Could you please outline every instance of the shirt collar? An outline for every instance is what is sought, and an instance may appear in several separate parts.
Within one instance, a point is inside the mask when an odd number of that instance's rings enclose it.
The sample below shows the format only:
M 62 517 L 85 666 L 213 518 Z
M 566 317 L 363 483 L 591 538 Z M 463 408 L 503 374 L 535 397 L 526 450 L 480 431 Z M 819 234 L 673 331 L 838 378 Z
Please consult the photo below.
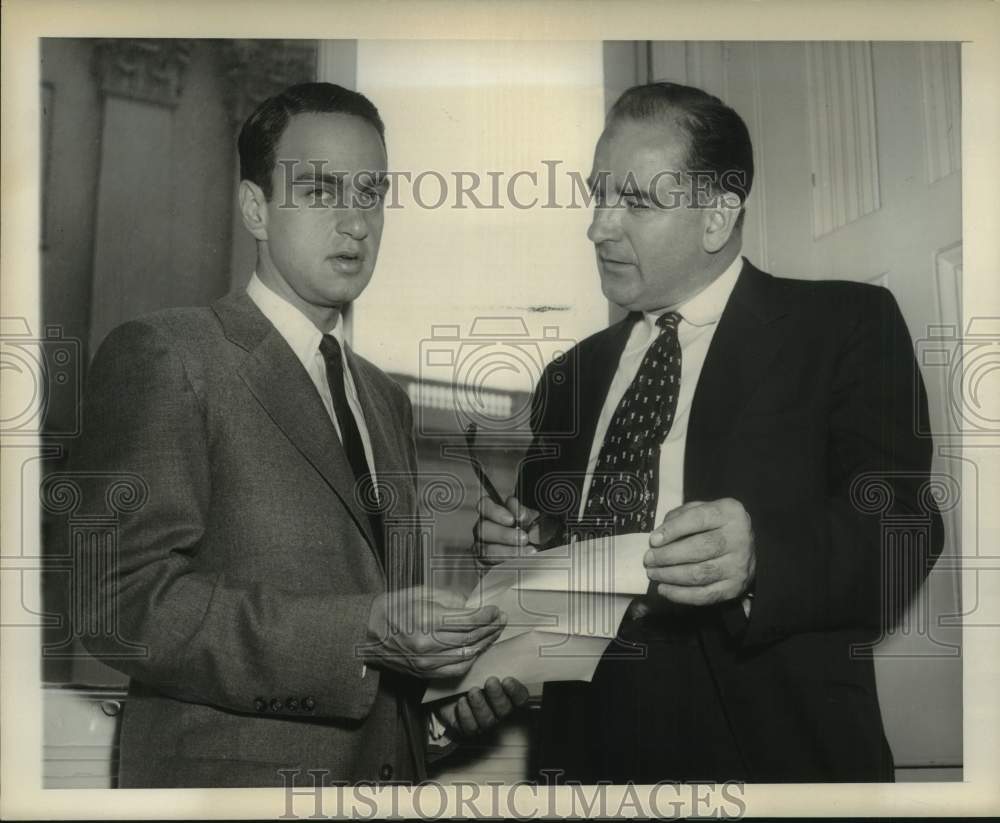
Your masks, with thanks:
M 317 354 L 323 334 L 299 309 L 262 282 L 254 271 L 246 289 L 247 294 L 287 342 L 299 360 L 306 366 Z M 336 338 L 342 349 L 344 348 L 343 314 L 338 313 L 336 324 L 329 333 Z
M 726 270 L 701 291 L 686 301 L 675 307 L 644 314 L 644 320 L 652 329 L 660 315 L 672 310 L 679 313 L 685 322 L 698 326 L 708 325 L 717 322 L 721 316 L 735 285 L 743 265 L 743 257 L 738 253 Z

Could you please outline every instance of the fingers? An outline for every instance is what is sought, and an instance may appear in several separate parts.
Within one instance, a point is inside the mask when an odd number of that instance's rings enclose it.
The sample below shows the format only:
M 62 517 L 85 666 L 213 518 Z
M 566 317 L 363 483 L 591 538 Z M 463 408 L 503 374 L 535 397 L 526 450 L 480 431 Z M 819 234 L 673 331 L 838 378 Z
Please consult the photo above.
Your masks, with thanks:
M 504 526 L 484 520 L 479 520 L 474 529 L 474 535 L 477 543 L 488 545 L 494 545 L 516 549 L 520 547 L 529 545 L 529 534 L 517 526 Z M 516 556 L 517 551 L 507 552 Z
M 466 597 L 456 591 L 450 589 L 437 587 L 433 588 L 427 587 L 420 587 L 422 594 L 436 603 L 444 607 L 452 609 L 464 609 L 466 602 Z
M 459 608 L 446 606 L 437 599 L 422 598 L 408 599 L 397 596 L 397 592 L 389 592 L 383 609 L 386 614 L 386 633 L 404 636 L 416 636 L 420 635 L 433 637 L 446 646 L 460 645 L 466 641 L 456 635 L 472 635 L 476 638 L 482 635 L 484 629 L 491 629 L 506 622 L 506 617 L 498 607 L 491 605 L 475 608 L 466 607 L 463 602 Z
M 723 556 L 728 548 L 726 535 L 722 529 L 713 529 L 678 539 L 666 545 L 651 547 L 644 555 L 643 562 L 647 568 L 699 563 Z
M 539 512 L 529 507 L 523 505 L 513 496 L 508 497 L 504 506 L 500 506 L 488 496 L 482 496 L 476 506 L 482 523 L 489 523 L 507 528 L 525 527 L 537 519 Z
M 506 615 L 501 620 L 468 632 L 454 633 L 441 633 L 433 636 L 442 649 L 450 649 L 471 647 L 484 640 L 501 634 L 506 625 Z
M 518 518 L 522 519 L 524 524 L 530 523 L 530 518 L 526 518 L 524 513 L 532 510 L 521 508 L 514 497 L 508 498 L 510 509 L 499 506 L 487 497 L 482 497 L 478 505 L 480 517 L 473 529 L 476 545 L 477 556 L 485 565 L 492 565 L 528 554 L 533 554 L 536 550 L 530 544 L 529 536 L 518 524 Z
M 529 700 L 529 692 L 526 686 L 516 679 L 512 677 L 507 677 L 503 679 L 502 684 L 504 690 L 515 707 L 521 707 Z
M 513 677 L 504 678 L 502 682 L 496 677 L 489 677 L 482 689 L 474 688 L 468 692 L 453 705 L 454 722 L 463 734 L 470 735 L 478 734 L 490 729 L 528 700 L 528 690 Z
M 478 509 L 480 516 L 473 529 L 477 556 L 481 563 L 488 566 L 536 553 L 538 549 L 533 544 L 540 544 L 539 511 L 523 505 L 513 496 L 507 498 L 505 506 L 499 506 L 487 496 L 480 498 Z
M 441 650 L 416 657 L 411 660 L 411 665 L 416 675 L 428 679 L 447 679 L 465 675 L 471 667 L 478 656 L 495 641 L 496 635 L 486 638 L 475 644 L 458 648 Z
M 468 696 L 463 696 L 456 705 L 455 710 L 457 725 L 461 732 L 467 735 L 474 735 L 478 730 L 477 721 L 468 700 Z
M 529 525 L 538 518 L 539 514 L 538 510 L 522 505 L 518 499 L 512 495 L 505 502 L 506 507 L 513 515 L 517 524 L 523 528 Z
M 466 700 L 475 721 L 475 726 L 472 731 L 484 731 L 493 727 L 498 721 L 498 715 L 493 710 L 482 690 L 478 688 L 473 688 L 466 694 Z
M 453 609 L 447 608 L 434 608 L 433 624 L 435 631 L 459 633 L 471 632 L 491 625 L 506 620 L 506 616 L 496 605 L 486 605 L 475 609 L 467 608 Z
M 668 512 L 661 523 L 650 535 L 650 545 L 654 547 L 666 544 L 686 536 L 722 526 L 726 520 L 718 501 L 707 503 L 692 501 Z
M 684 587 L 702 587 L 711 585 L 732 577 L 726 570 L 723 564 L 714 560 L 710 560 L 700 563 L 695 563 L 647 568 L 647 577 L 654 582 Z
M 481 519 L 506 527 L 513 527 L 516 525 L 515 510 L 496 504 L 489 496 L 485 495 L 480 498 L 477 509 Z M 515 500 L 516 503 L 516 498 L 509 498 L 509 500 Z
M 492 675 L 486 681 L 482 689 L 474 688 L 457 698 L 453 698 L 440 704 L 435 710 L 438 716 L 445 725 L 463 735 L 468 736 L 479 734 L 490 729 L 527 702 L 529 695 L 527 688 L 513 677 L 507 677 L 502 680 Z
M 483 692 L 485 699 L 494 715 L 498 718 L 504 718 L 514 710 L 514 704 L 498 678 L 494 677 L 489 677 L 484 684 Z

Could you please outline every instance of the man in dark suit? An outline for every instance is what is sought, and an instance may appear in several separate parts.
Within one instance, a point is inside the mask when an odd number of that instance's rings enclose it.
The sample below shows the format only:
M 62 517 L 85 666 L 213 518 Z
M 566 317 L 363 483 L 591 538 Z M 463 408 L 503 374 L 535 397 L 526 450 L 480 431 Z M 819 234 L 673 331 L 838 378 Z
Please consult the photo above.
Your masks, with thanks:
M 666 82 L 629 89 L 612 108 L 597 146 L 591 183 L 597 201 L 590 230 L 604 295 L 630 313 L 624 320 L 585 340 L 547 368 L 535 392 L 534 441 L 522 465 L 516 494 L 503 508 L 483 499 L 476 534 L 483 563 L 497 562 L 517 546 L 532 548 L 591 534 L 650 533 L 645 565 L 651 590 L 632 605 L 590 682 L 545 684 L 538 768 L 561 770 L 565 779 L 655 782 L 664 780 L 889 781 L 894 765 L 883 731 L 872 662 L 863 652 L 903 609 L 942 547 L 941 520 L 927 487 L 932 443 L 915 435 L 913 420 L 927 403 L 904 322 L 889 291 L 865 284 L 781 279 L 760 271 L 740 256 L 742 212 L 753 178 L 752 148 L 746 126 L 732 109 L 700 90 Z M 883 546 L 879 509 L 865 499 L 874 490 L 892 500 L 887 514 L 925 525 L 924 540 L 902 547 Z M 557 520 L 548 543 L 530 525 L 540 511 Z M 575 500 L 557 510 L 567 482 L 576 490 Z
M 257 241 L 257 267 L 248 287 L 205 308 L 168 310 L 124 324 L 107 337 L 91 366 L 84 406 L 84 431 L 74 462 L 95 504 L 123 473 L 145 485 L 146 503 L 120 519 L 118 563 L 93 566 L 87 622 L 115 613 L 115 631 L 86 635 L 89 650 L 132 678 L 120 735 L 120 786 L 280 786 L 297 771 L 296 783 L 422 779 L 429 724 L 419 705 L 425 679 L 463 674 L 501 629 L 505 618 L 493 607 L 462 616 L 463 598 L 421 587 L 420 536 L 405 531 L 418 511 L 411 405 L 401 388 L 344 343 L 342 314 L 372 277 L 382 230 L 387 161 L 382 120 L 368 98 L 329 83 L 296 86 L 261 104 L 240 132 L 240 208 L 244 224 Z M 452 737 L 491 725 L 527 697 L 520 683 L 494 680 L 441 708 Z M 146 649 L 142 656 L 124 655 L 120 640 Z

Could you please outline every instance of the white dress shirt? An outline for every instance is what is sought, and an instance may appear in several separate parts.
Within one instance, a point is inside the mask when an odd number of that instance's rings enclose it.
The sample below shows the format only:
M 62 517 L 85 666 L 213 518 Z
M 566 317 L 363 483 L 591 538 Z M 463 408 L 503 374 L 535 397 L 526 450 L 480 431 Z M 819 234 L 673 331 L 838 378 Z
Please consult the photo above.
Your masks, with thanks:
M 306 371 L 317 390 L 337 433 L 338 438 L 343 442 L 340 426 L 336 416 L 333 400 L 327 378 L 325 361 L 319 349 L 323 334 L 300 310 L 267 286 L 254 273 L 249 282 L 246 289 L 248 295 L 286 341 Z M 338 314 L 335 327 L 329 332 L 340 343 L 346 397 L 361 437 L 365 456 L 373 481 L 377 480 L 371 442 L 353 377 L 344 355 L 345 347 L 342 316 Z
M 654 522 L 658 525 L 666 514 L 684 502 L 683 472 L 687 430 L 692 401 L 705 359 L 720 318 L 742 268 L 743 260 L 739 253 L 728 268 L 702 291 L 678 306 L 646 314 L 634 326 L 621 356 L 598 421 L 589 457 L 579 513 L 583 517 L 592 478 L 606 433 L 618 405 L 634 378 L 647 351 L 662 330 L 656 324 L 658 317 L 670 310 L 682 315 L 677 331 L 681 352 L 681 379 L 676 411 L 670 431 L 660 450 L 656 513 Z

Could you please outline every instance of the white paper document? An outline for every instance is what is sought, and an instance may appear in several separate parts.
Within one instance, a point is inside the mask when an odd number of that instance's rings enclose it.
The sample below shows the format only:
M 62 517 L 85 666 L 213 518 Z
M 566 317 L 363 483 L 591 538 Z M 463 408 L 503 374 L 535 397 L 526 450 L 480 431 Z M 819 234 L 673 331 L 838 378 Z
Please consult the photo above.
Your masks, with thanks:
M 647 592 L 649 582 L 642 560 L 649 547 L 649 534 L 631 534 L 577 542 L 499 564 L 487 573 L 466 601 L 469 609 L 494 604 L 508 615 L 508 622 L 497 641 L 479 657 L 464 677 L 430 683 L 422 700 L 426 703 L 482 686 L 489 677 L 514 677 L 527 685 L 549 681 L 590 680 L 609 642 L 613 639 L 632 599 Z

